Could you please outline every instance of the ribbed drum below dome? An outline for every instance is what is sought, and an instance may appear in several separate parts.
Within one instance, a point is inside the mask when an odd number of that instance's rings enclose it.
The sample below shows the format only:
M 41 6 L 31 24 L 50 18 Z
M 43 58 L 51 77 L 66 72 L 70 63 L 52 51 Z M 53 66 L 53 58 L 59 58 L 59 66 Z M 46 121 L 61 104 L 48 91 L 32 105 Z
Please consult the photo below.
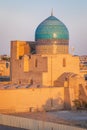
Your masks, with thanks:
M 39 25 L 36 30 L 35 34 L 36 48 L 36 53 L 39 54 L 66 54 L 68 53 L 69 39 L 69 33 L 67 28 L 60 20 L 53 16 L 51 16 L 49 17 L 40 24 Z
M 68 54 L 68 46 L 66 45 L 49 45 L 51 46 L 47 45 L 37 45 L 36 48 L 36 53 L 39 54 Z

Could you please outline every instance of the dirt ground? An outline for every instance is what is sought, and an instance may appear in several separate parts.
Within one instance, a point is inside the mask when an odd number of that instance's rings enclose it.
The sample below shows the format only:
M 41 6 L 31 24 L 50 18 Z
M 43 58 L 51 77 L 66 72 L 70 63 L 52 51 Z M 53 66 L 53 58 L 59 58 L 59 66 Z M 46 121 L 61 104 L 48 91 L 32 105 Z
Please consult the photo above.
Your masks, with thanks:
M 26 118 L 34 119 L 39 120 L 51 122 L 55 122 L 56 123 L 70 125 L 75 126 L 79 126 L 85 128 L 87 128 L 87 111 L 52 111 L 50 112 L 38 112 L 24 113 L 18 113 L 12 114 L 10 115 L 18 116 Z

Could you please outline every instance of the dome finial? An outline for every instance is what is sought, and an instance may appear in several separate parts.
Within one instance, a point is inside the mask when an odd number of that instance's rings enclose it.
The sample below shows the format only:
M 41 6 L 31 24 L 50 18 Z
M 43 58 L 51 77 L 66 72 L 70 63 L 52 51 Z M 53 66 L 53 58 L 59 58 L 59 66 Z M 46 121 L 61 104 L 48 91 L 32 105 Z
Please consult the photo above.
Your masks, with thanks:
M 51 11 L 51 16 L 53 16 L 53 7 Z

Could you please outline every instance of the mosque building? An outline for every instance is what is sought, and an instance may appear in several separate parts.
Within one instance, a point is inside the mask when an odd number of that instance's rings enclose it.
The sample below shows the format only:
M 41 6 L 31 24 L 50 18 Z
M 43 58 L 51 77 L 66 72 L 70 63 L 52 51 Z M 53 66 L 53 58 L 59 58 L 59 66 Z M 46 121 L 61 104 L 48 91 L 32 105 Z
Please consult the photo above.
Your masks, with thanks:
M 21 84 L 22 83 L 36 84 L 38 86 L 55 86 L 55 87 L 59 86 L 64 85 L 64 80 L 68 78 L 68 75 L 72 75 L 76 74 L 84 77 L 87 73 L 87 71 L 81 71 L 80 68 L 80 60 L 79 56 L 74 56 L 70 54 L 69 53 L 69 32 L 66 26 L 58 19 L 51 13 L 51 16 L 50 16 L 42 22 L 40 23 L 35 32 L 35 41 L 31 42 L 21 41 L 12 41 L 11 44 L 11 78 L 12 82 L 19 83 Z M 62 75 L 63 79 L 60 78 Z M 59 81 L 60 80 L 61 80 L 63 81 Z
M 47 109 L 45 110 L 54 109 L 69 109 L 73 108 L 73 101 L 78 99 L 82 102 L 83 101 L 87 103 L 87 56 L 83 57 L 75 56 L 71 54 L 69 54 L 69 32 L 67 28 L 64 23 L 63 23 L 58 19 L 51 12 L 51 16 L 50 16 L 40 23 L 36 29 L 35 34 L 35 41 L 11 41 L 11 55 L 10 64 L 11 68 L 10 70 L 11 84 L 5 87 L 3 91 L 1 89 L 0 92 L 1 96 L 0 101 L 1 102 L 0 111 L 11 112 L 21 112 L 28 111 L 34 108 L 34 109 L 38 110 Z

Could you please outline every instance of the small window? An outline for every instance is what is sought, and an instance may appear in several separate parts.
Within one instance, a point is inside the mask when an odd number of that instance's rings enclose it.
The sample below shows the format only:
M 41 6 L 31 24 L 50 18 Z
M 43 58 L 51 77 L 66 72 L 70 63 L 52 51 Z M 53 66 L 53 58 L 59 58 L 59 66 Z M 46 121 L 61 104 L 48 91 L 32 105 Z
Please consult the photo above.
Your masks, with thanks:
M 23 59 L 22 58 L 22 56 L 19 56 L 19 60 Z
M 35 61 L 35 67 L 37 67 L 38 63 L 37 58 Z
M 63 67 L 66 67 L 66 60 L 67 59 L 63 58 Z
M 29 59 L 31 59 L 31 55 L 29 55 Z
M 9 63 L 7 61 L 6 63 L 6 68 L 10 67 L 9 66 Z
M 85 80 L 87 80 L 87 74 L 84 75 Z

